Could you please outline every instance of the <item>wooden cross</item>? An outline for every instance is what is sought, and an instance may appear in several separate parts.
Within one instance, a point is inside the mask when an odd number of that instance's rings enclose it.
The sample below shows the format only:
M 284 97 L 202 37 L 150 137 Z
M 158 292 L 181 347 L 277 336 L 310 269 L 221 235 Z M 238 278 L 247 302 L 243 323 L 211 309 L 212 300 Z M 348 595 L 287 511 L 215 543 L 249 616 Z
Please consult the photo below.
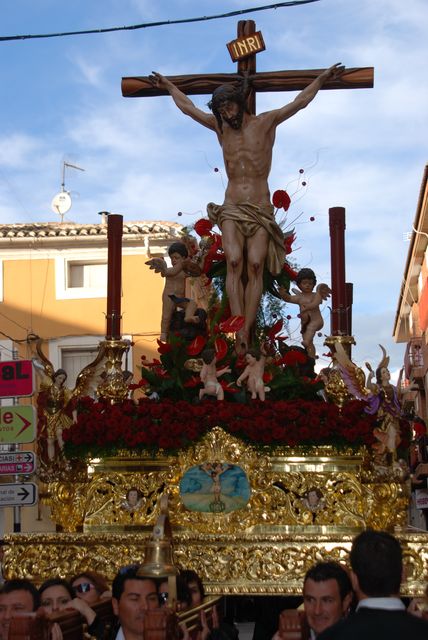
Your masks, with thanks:
M 265 72 L 256 73 L 256 55 L 253 54 L 243 60 L 238 61 L 237 74 L 228 73 L 176 76 L 168 76 L 168 79 L 172 82 L 186 95 L 200 95 L 211 94 L 220 85 L 235 81 L 246 74 L 250 74 L 252 87 L 248 99 L 248 106 L 251 113 L 255 115 L 255 92 L 301 91 L 325 70 L 322 69 L 296 71 L 296 70 Z M 345 69 L 341 76 L 335 79 L 330 78 L 323 84 L 322 89 L 344 89 L 367 88 L 373 87 L 373 67 Z M 143 97 L 169 95 L 167 91 L 158 89 L 154 87 L 147 76 L 122 78 L 122 96 L 127 97 Z M 241 38 L 256 33 L 255 22 L 251 20 L 245 21 L 238 21 L 237 37 Z

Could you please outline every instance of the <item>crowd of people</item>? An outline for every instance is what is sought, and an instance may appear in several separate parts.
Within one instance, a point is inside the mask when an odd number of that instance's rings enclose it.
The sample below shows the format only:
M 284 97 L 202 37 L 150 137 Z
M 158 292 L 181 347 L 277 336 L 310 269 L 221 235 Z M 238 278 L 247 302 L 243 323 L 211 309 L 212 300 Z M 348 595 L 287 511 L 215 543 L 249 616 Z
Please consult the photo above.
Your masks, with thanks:
M 387 638 L 393 640 L 408 637 L 414 640 L 428 640 L 428 589 L 425 598 L 405 603 L 399 596 L 403 572 L 402 550 L 399 541 L 390 533 L 368 530 L 361 533 L 354 539 L 350 555 L 350 570 L 336 561 L 323 561 L 309 568 L 304 579 L 302 608 L 284 610 L 277 620 L 269 620 L 264 629 L 253 632 L 258 640 L 264 637 L 274 640 L 326 640 Z M 0 640 L 8 640 L 11 619 L 21 615 L 34 613 L 38 616 L 44 616 L 61 611 L 72 610 L 78 611 L 86 622 L 88 635 L 97 640 L 147 640 L 144 623 L 145 616 L 170 604 L 169 584 L 167 578 L 155 579 L 140 574 L 138 564 L 121 568 L 110 586 L 104 577 L 93 571 L 82 572 L 67 580 L 60 578 L 49 578 L 38 588 L 27 579 L 12 579 L 5 581 L 0 591 Z M 199 622 L 197 632 L 190 635 L 185 623 L 181 623 L 180 632 L 183 640 L 238 640 L 238 628 L 220 618 L 214 606 L 210 611 L 198 610 Z M 205 596 L 204 587 L 200 578 L 193 570 L 182 570 L 176 578 L 176 601 L 173 608 L 178 612 L 186 611 L 203 604 Z M 95 610 L 97 603 L 110 601 L 115 623 L 108 626 Z M 58 623 L 51 625 L 50 640 L 62 640 L 63 634 Z M 272 638 L 268 628 L 273 624 L 277 629 Z M 156 638 L 170 637 L 156 634 Z

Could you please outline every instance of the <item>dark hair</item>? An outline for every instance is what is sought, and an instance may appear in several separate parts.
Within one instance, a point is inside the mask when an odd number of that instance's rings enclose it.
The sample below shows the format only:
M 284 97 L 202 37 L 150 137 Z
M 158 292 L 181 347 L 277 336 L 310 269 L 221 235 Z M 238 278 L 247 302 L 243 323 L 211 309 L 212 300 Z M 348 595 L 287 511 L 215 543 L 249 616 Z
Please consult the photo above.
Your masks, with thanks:
M 27 591 L 32 596 L 33 602 L 33 612 L 40 606 L 40 599 L 39 592 L 36 587 L 33 583 L 26 579 L 12 579 L 6 581 L 3 585 L 0 591 L 0 595 L 3 594 L 7 594 L 16 591 Z
M 376 378 L 376 382 L 380 385 L 382 384 L 382 371 L 383 369 L 387 369 L 388 371 L 388 366 L 387 366 L 384 364 L 382 364 L 382 365 L 376 368 L 375 374 Z
M 58 578 L 51 578 L 42 583 L 38 590 L 39 596 L 41 598 L 44 591 L 50 587 L 55 586 L 63 586 L 67 591 L 72 600 L 75 596 L 73 590 L 70 584 L 66 579 Z
M 215 89 L 212 95 L 212 98 L 207 106 L 212 112 L 216 118 L 220 131 L 224 130 L 222 127 L 223 123 L 219 110 L 222 104 L 226 102 L 233 102 L 237 104 L 241 111 L 249 113 L 246 101 L 247 93 L 248 89 L 242 81 L 240 84 L 230 83 L 221 85 Z
M 304 583 L 309 579 L 313 580 L 315 582 L 322 582 L 333 579 L 337 582 L 341 599 L 342 602 L 348 594 L 352 592 L 352 587 L 349 575 L 345 568 L 338 563 L 333 561 L 326 561 L 318 563 L 310 568 L 305 574 Z
M 80 573 L 74 576 L 70 580 L 71 586 L 77 580 L 81 578 L 87 578 L 90 583 L 92 583 L 99 595 L 109 590 L 109 585 L 106 578 L 101 574 L 94 571 L 89 570 Z
M 350 554 L 351 566 L 358 579 L 360 589 L 366 595 L 372 597 L 387 597 L 399 593 L 402 574 L 402 551 L 399 541 L 388 532 L 368 530 L 361 533 L 354 539 Z
M 60 368 L 54 372 L 53 377 L 54 381 L 59 375 L 64 375 L 66 380 L 68 378 L 67 373 L 64 369 Z
M 246 355 L 248 354 L 255 358 L 258 362 L 259 361 L 261 357 L 261 353 L 259 349 L 251 348 L 246 351 Z
M 155 579 L 147 576 L 138 575 L 139 565 L 130 565 L 129 567 L 125 567 L 118 572 L 113 581 L 112 586 L 112 597 L 119 601 L 124 590 L 124 585 L 127 580 L 138 580 L 145 581 L 149 580 L 153 582 L 155 586 L 157 592 L 157 583 Z
M 173 253 L 177 253 L 184 258 L 188 258 L 188 251 L 184 243 L 182 242 L 174 242 L 169 246 L 168 250 L 168 254 L 170 257 Z
M 300 282 L 304 279 L 307 279 L 313 281 L 314 285 L 312 286 L 315 286 L 317 281 L 316 278 L 315 274 L 313 270 L 309 268 L 302 268 L 297 274 L 295 281 L 299 286 Z
M 202 600 L 205 596 L 205 592 L 203 584 L 201 579 L 195 571 L 191 570 L 183 570 L 180 572 L 180 576 L 186 583 L 188 585 L 194 581 L 197 585 L 201 594 Z

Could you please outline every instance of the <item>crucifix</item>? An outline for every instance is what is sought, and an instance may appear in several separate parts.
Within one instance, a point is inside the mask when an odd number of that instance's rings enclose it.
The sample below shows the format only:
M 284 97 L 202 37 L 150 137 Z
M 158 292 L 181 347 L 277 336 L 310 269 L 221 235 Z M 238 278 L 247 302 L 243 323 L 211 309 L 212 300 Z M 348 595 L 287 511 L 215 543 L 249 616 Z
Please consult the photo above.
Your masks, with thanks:
M 307 86 L 321 73 L 323 69 L 307 70 L 287 70 L 267 72 L 256 72 L 256 53 L 250 53 L 247 57 L 239 60 L 237 64 L 237 73 L 220 73 L 216 74 L 167 76 L 185 95 L 201 95 L 212 94 L 217 87 L 234 81 L 248 73 L 251 77 L 251 89 L 248 101 L 248 105 L 251 113 L 255 114 L 255 92 L 299 91 Z M 373 88 L 373 67 L 347 68 L 339 78 L 328 80 L 321 89 L 342 89 Z M 154 87 L 148 76 L 122 77 L 122 96 L 127 97 L 144 97 L 168 95 L 166 90 L 158 89 Z M 255 21 L 250 20 L 238 21 L 237 36 L 239 40 L 256 33 Z
M 373 83 L 373 68 L 345 70 L 339 63 L 327 69 L 304 71 L 286 71 L 257 73 L 255 51 L 263 50 L 264 44 L 260 32 L 255 32 L 255 21 L 239 21 L 238 26 L 238 39 L 227 46 L 238 61 L 238 74 L 217 74 L 165 77 L 155 71 L 151 77 L 122 78 L 122 94 L 128 97 L 165 95 L 170 94 L 179 109 L 198 123 L 215 132 L 222 148 L 228 182 L 223 205 L 208 204 L 207 209 L 209 219 L 221 229 L 223 248 L 227 264 L 226 289 L 232 316 L 244 316 L 244 327 L 237 335 L 237 351 L 246 352 L 263 291 L 263 272 L 265 264 L 270 273 L 275 276 L 281 272 L 285 258 L 283 233 L 275 220 L 268 185 L 276 127 L 309 104 L 320 89 L 371 87 Z M 257 91 L 277 91 L 300 90 L 299 96 L 283 107 L 255 115 L 255 96 Z M 212 113 L 203 112 L 189 99 L 187 95 L 213 93 L 209 106 Z M 237 83 L 237 79 L 244 79 L 243 83 Z

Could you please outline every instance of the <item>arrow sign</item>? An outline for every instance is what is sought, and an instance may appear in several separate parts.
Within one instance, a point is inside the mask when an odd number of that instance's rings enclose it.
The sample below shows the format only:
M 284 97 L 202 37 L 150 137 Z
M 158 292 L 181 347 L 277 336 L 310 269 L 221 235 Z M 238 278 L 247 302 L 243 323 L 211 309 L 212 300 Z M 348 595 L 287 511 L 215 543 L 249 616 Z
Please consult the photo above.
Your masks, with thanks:
M 0 453 L 0 475 L 21 474 L 29 474 L 34 473 L 36 466 L 36 461 L 35 454 L 30 451 L 19 451 L 21 452 Z
M 32 483 L 7 483 L 3 484 L 0 484 L 0 507 L 9 506 L 27 506 L 34 505 L 37 501 L 38 497 L 36 484 Z
M 35 408 L 29 405 L 13 406 L 0 408 L 0 444 L 26 444 L 34 441 L 36 434 L 35 427 L 36 423 Z

